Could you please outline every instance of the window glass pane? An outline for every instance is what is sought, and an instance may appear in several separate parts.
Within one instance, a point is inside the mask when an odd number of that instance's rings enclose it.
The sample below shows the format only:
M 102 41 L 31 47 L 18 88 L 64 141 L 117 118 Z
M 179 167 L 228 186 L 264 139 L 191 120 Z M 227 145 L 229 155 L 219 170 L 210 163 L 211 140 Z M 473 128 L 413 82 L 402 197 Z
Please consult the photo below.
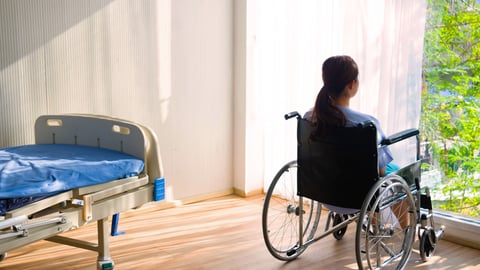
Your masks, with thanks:
M 476 1 L 452 0 L 445 1 L 429 0 L 427 12 L 424 49 L 424 86 L 422 96 L 422 112 L 420 129 L 423 136 L 423 155 L 429 162 L 425 164 L 422 179 L 423 185 L 428 185 L 432 190 L 432 195 L 437 208 L 477 218 L 480 218 L 480 157 L 479 152 L 480 144 L 480 13 Z

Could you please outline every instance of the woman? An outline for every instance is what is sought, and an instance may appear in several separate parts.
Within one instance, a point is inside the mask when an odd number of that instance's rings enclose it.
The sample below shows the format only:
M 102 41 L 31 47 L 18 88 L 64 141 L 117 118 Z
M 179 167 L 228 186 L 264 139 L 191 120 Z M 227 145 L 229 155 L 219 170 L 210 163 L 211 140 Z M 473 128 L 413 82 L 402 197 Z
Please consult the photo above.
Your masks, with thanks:
M 372 121 L 375 124 L 377 132 L 377 143 L 386 137 L 381 128 L 378 120 L 373 116 L 355 111 L 349 108 L 350 103 L 350 99 L 354 97 L 358 91 L 359 84 L 358 77 L 358 67 L 354 60 L 349 56 L 334 56 L 329 58 L 323 63 L 322 70 L 322 76 L 324 84 L 317 96 L 314 108 L 305 114 L 305 118 L 310 120 L 317 128 L 318 132 L 328 126 L 335 126 L 339 127 L 346 126 L 355 126 L 368 120 Z M 393 160 L 392 154 L 388 147 L 383 146 L 378 149 L 378 156 L 379 172 L 380 176 L 386 175 L 398 169 L 399 167 L 390 162 Z M 326 205 L 330 209 L 335 212 L 344 214 L 359 211 L 356 209 L 349 209 Z M 403 204 L 392 206 L 392 209 L 395 214 L 400 213 L 405 210 Z M 400 216 L 400 225 L 404 228 L 409 224 L 408 216 Z
M 354 97 L 358 91 L 359 84 L 358 77 L 358 67 L 354 60 L 349 56 L 334 56 L 329 58 L 323 63 L 322 70 L 322 74 L 324 85 L 317 96 L 314 108 L 310 111 L 306 113 L 305 117 L 315 124 L 319 131 L 328 126 L 355 126 L 360 123 L 370 120 L 375 124 L 377 131 L 377 141 L 379 142 L 386 137 L 380 127 L 379 121 L 375 117 L 349 109 L 350 99 Z M 386 145 L 378 149 L 379 174 L 383 176 L 399 168 L 390 162 L 393 160 L 392 154 Z

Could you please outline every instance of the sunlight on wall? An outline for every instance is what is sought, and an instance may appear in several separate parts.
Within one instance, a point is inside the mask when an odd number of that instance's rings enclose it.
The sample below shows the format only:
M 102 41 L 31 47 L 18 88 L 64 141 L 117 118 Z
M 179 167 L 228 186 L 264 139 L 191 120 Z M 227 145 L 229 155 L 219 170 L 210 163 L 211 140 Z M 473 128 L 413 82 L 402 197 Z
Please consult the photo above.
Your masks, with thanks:
M 101 114 L 130 120 L 154 129 L 159 139 L 166 176 L 167 190 L 174 190 L 176 199 L 232 190 L 232 75 L 232 1 L 216 0 L 210 1 L 208 6 L 199 1 L 193 0 L 174 1 L 170 0 L 81 0 L 69 1 L 47 0 L 38 1 L 24 0 L 1 0 L 0 5 L 0 101 L 1 124 L 0 135 L 0 147 L 33 143 L 33 126 L 35 118 L 44 114 L 82 113 Z

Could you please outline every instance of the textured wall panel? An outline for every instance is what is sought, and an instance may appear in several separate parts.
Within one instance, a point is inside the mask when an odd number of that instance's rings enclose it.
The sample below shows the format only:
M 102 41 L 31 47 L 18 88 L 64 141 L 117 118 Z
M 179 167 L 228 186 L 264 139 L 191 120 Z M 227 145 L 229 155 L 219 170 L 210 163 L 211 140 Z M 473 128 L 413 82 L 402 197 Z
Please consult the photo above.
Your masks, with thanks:
M 177 1 L 167 0 L 0 0 L 0 147 L 33 143 L 33 122 L 40 114 L 79 113 L 104 114 L 136 121 L 154 129 L 159 137 L 167 182 L 167 191 L 176 196 L 187 197 L 227 190 L 232 187 L 232 84 L 231 41 L 232 18 L 231 0 L 212 0 L 206 1 L 188 0 Z M 173 32 L 178 33 L 172 42 Z M 172 23 L 172 12 L 176 21 Z

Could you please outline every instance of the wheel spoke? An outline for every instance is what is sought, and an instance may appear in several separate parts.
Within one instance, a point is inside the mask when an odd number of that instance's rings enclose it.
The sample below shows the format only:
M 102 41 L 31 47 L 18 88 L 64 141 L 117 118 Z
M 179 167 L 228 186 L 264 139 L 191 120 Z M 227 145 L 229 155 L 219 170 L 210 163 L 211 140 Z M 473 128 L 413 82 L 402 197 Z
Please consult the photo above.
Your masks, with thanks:
M 411 252 L 412 245 L 414 238 L 414 229 L 416 224 L 415 209 L 415 203 L 408 187 L 400 177 L 394 176 L 380 183 L 370 191 L 362 208 L 360 220 L 364 220 L 363 224 L 357 224 L 357 232 L 356 245 L 357 259 L 360 269 L 401 269 L 407 262 Z

